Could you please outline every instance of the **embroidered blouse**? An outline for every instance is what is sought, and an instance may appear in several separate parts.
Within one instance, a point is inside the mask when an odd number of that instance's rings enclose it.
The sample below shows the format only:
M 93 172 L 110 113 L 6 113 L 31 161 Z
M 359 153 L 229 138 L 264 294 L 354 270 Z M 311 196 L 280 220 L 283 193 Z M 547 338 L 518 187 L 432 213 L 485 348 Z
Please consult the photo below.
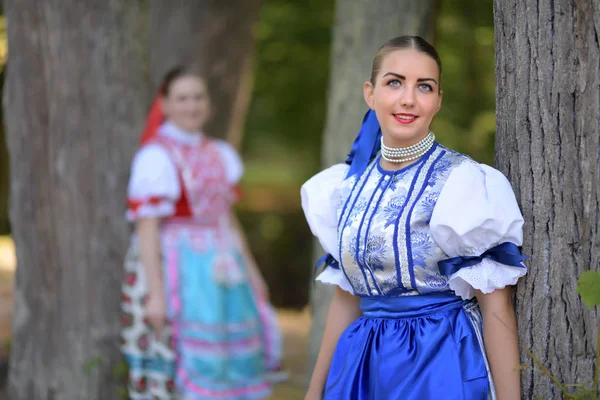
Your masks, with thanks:
M 345 178 L 349 167 L 344 164 L 334 165 L 311 178 L 301 189 L 302 205 L 311 230 L 326 251 L 332 255 L 336 262 L 330 263 L 317 278 L 320 282 L 336 285 L 349 292 L 361 297 L 414 295 L 451 290 L 465 299 L 473 298 L 476 289 L 486 293 L 515 284 L 527 271 L 520 260 L 509 265 L 499 262 L 497 257 L 487 257 L 484 253 L 508 243 L 515 248 L 521 245 L 523 220 L 510 184 L 503 174 L 494 168 L 476 162 L 466 156 L 450 150 L 436 143 L 419 161 L 397 171 L 387 171 L 381 168 L 379 154 L 360 177 Z M 437 262 L 455 257 L 480 257 L 455 271 L 442 271 Z
M 206 175 L 211 175 L 207 169 L 223 165 L 225 178 L 230 186 L 237 184 L 243 175 L 243 165 L 239 156 L 232 146 L 223 141 L 210 139 L 210 143 L 220 159 L 218 163 L 210 163 L 207 158 L 211 154 L 203 154 L 202 144 L 207 138 L 201 133 L 191 134 L 180 129 L 170 122 L 166 122 L 160 129 L 156 140 L 142 147 L 136 154 L 133 161 L 128 189 L 128 203 L 127 218 L 131 221 L 141 218 L 162 217 L 168 217 L 181 213 L 182 181 L 186 180 L 169 150 L 171 148 L 181 148 L 187 151 L 185 163 L 195 162 L 198 167 L 206 169 L 202 171 L 191 171 L 195 174 L 200 173 Z M 201 190 L 198 186 L 199 181 L 196 176 L 189 180 L 196 191 Z

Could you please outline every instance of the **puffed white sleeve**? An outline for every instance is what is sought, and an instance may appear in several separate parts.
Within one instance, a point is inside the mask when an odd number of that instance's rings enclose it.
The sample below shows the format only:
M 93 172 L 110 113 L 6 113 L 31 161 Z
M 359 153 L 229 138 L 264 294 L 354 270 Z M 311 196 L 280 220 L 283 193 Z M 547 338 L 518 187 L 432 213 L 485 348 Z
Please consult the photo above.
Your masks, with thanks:
M 312 234 L 317 237 L 324 250 L 338 262 L 337 225 L 337 206 L 341 195 L 340 188 L 349 168 L 347 164 L 337 164 L 311 177 L 301 188 L 301 201 L 303 210 Z M 320 282 L 331 285 L 337 285 L 342 289 L 354 294 L 352 287 L 341 270 L 328 265 L 316 278 Z
M 518 246 L 522 246 L 523 236 L 523 219 L 510 183 L 502 173 L 494 168 L 467 160 L 452 171 L 440 194 L 433 212 L 430 224 L 432 236 L 438 246 L 451 258 L 458 257 L 471 258 L 473 265 L 461 267 L 449 276 L 449 287 L 465 300 L 474 297 L 476 289 L 486 294 L 513 284 L 528 271 L 525 266 L 519 259 Z M 516 253 L 500 259 L 513 262 L 509 265 L 496 261 L 499 257 L 488 256 L 495 250 L 507 245 Z
M 216 144 L 222 160 L 225 167 L 225 173 L 228 181 L 232 184 L 236 184 L 240 181 L 242 177 L 244 172 L 244 168 L 242 160 L 238 153 L 230 143 L 221 140 L 217 140 Z
M 156 144 L 150 144 L 140 149 L 135 156 L 132 165 L 128 189 L 128 202 L 127 217 L 130 222 L 142 218 L 165 217 L 175 214 L 175 205 L 180 196 L 181 190 L 177 169 L 166 150 Z

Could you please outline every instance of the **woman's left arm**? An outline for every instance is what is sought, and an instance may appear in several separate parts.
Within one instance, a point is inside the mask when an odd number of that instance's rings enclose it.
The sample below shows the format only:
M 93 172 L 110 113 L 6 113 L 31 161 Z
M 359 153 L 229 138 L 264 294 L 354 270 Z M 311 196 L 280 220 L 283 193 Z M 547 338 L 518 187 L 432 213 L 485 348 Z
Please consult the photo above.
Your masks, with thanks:
M 510 293 L 510 286 L 496 290 L 486 295 L 477 289 L 476 296 L 479 303 L 483 318 L 484 343 L 497 395 L 498 400 L 517 400 L 521 399 L 520 380 L 520 363 L 517 330 L 515 315 Z
M 264 300 L 269 300 L 269 292 L 268 287 L 258 267 L 255 259 L 250 250 L 247 239 L 242 227 L 234 213 L 230 212 L 230 219 L 233 232 L 239 245 L 239 249 L 246 264 L 250 283 L 252 286 Z

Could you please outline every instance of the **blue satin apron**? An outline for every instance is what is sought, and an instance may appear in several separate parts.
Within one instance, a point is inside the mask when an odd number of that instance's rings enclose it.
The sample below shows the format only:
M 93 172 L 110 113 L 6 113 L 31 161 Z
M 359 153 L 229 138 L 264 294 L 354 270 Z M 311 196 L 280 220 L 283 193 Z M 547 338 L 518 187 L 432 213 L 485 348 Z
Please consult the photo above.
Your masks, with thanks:
M 477 303 L 466 301 L 449 292 L 422 295 L 394 297 L 362 298 L 360 304 L 363 315 L 348 327 L 339 340 L 331 364 L 324 395 L 324 400 L 389 400 L 440 400 L 482 400 L 495 399 L 493 385 L 491 381 L 483 344 L 481 315 Z

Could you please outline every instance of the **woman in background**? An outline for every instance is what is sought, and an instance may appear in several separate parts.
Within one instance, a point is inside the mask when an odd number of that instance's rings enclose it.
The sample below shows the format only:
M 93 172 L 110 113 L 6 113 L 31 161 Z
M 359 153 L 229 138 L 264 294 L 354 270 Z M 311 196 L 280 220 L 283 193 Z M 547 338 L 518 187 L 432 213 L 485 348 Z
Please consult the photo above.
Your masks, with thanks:
M 232 212 L 232 206 L 237 196 L 237 185 L 243 173 L 242 163 L 236 151 L 227 143 L 207 136 L 201 131 L 212 112 L 205 79 L 188 69 L 177 67 L 167 74 L 152 108 L 142 140 L 142 146 L 133 161 L 128 191 L 128 219 L 135 223 L 135 232 L 125 265 L 126 272 L 122 304 L 123 315 L 122 350 L 130 369 L 129 392 L 131 399 L 207 399 L 234 400 L 267 398 L 271 388 L 266 379 L 268 352 L 266 337 L 278 332 L 265 332 L 261 318 L 271 313 L 266 285 L 246 245 L 244 236 Z

